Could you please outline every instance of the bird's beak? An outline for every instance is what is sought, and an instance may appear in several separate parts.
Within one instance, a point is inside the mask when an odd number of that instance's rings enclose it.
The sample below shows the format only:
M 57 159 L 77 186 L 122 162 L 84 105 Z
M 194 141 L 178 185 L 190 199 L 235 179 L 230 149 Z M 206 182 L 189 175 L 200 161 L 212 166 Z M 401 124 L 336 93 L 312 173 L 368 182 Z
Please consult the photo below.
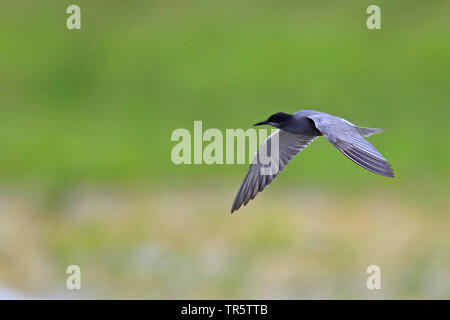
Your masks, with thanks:
M 267 120 L 265 120 L 260 122 L 259 122 L 253 125 L 254 126 L 258 126 L 267 124 Z

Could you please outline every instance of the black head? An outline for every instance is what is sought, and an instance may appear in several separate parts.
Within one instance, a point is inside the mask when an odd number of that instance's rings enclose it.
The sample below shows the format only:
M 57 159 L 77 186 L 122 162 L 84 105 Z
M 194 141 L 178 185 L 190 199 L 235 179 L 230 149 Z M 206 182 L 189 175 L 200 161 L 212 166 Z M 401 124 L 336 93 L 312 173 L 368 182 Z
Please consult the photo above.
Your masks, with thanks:
M 291 119 L 292 115 L 281 112 L 279 112 L 270 116 L 267 120 L 256 123 L 254 126 L 263 125 L 267 124 L 273 126 L 277 128 L 281 128 L 282 127 Z

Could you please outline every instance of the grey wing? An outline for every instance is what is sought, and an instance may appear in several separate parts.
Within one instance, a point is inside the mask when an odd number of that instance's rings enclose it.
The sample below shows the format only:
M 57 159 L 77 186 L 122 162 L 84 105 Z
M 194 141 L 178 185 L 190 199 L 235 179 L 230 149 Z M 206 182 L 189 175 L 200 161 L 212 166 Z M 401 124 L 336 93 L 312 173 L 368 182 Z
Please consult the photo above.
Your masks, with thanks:
M 279 129 L 275 133 L 268 137 L 260 147 L 255 156 L 235 198 L 234 202 L 232 206 L 231 213 L 237 210 L 243 205 L 245 205 L 274 180 L 285 167 L 291 159 L 318 136 L 306 136 L 294 134 Z M 275 152 L 278 148 L 279 152 Z
M 356 125 L 345 119 L 340 118 L 342 119 L 341 120 L 352 126 L 361 136 L 366 137 L 370 136 L 374 134 L 379 133 L 384 131 L 383 129 L 377 128 L 361 127 Z
M 381 175 L 390 177 L 394 177 L 393 171 L 390 165 L 384 157 L 366 140 L 361 136 L 362 132 L 349 122 L 341 118 L 329 115 L 312 115 L 307 117 L 313 120 L 318 130 L 337 148 L 350 159 L 362 167 L 368 170 Z

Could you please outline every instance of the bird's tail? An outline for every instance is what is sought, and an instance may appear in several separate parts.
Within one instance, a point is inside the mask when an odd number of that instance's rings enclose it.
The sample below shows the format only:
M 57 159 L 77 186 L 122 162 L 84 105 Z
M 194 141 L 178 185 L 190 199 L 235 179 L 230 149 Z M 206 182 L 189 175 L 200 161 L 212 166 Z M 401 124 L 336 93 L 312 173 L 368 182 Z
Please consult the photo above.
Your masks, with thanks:
M 366 137 L 370 136 L 374 134 L 379 133 L 384 131 L 384 129 L 374 128 L 372 128 L 355 126 L 354 127 L 361 136 Z

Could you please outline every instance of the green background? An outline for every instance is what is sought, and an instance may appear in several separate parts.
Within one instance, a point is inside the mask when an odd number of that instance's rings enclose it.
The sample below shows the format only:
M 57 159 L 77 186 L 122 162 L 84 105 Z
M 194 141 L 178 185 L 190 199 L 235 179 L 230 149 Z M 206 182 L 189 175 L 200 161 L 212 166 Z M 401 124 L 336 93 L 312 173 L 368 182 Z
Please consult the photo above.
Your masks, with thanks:
M 32 297 L 203 298 L 450 298 L 449 226 L 450 132 L 448 127 L 450 96 L 450 1 L 308 1 L 45 1 L 5 1 L 0 8 L 0 286 Z M 386 132 L 368 138 L 393 166 L 397 178 L 390 179 L 374 175 L 353 164 L 321 137 L 297 157 L 271 186 L 234 216 L 227 214 L 248 165 L 174 165 L 170 159 L 172 131 L 177 128 L 193 129 L 194 120 L 203 120 L 203 128 L 246 128 L 278 111 L 291 113 L 303 109 L 314 109 L 338 115 L 358 125 L 385 128 Z M 65 268 L 71 264 L 80 265 L 83 273 L 83 291 L 74 293 L 65 289 Z M 367 265 L 379 264 L 383 273 L 383 291 L 369 291 L 365 286 Z M 66 8 L 73 3 L 81 6 L 82 30 L 66 30 Z M 366 29 L 366 9 L 370 3 L 381 6 L 381 30 Z

